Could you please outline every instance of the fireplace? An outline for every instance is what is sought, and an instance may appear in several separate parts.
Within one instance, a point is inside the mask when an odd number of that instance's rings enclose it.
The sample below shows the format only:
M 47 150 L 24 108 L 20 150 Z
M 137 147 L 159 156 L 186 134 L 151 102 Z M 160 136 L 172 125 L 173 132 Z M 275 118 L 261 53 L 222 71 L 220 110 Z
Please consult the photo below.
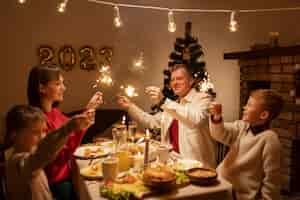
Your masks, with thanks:
M 224 59 L 238 59 L 240 68 L 240 115 L 241 115 L 242 107 L 245 105 L 251 91 L 255 89 L 274 89 L 283 97 L 285 105 L 283 110 L 279 117 L 275 120 L 272 126 L 277 132 L 282 145 L 281 158 L 282 192 L 300 192 L 300 187 L 297 186 L 300 184 L 300 161 L 299 157 L 300 153 L 300 46 L 293 46 L 289 47 L 279 47 L 239 52 L 224 53 Z

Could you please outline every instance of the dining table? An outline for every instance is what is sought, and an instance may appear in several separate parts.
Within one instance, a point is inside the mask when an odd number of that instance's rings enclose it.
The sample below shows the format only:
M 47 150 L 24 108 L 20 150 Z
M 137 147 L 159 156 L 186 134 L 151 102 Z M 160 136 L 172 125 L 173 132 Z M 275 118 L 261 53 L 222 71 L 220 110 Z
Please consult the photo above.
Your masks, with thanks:
M 232 189 L 232 185 L 222 177 L 218 176 L 215 184 L 202 186 L 202 185 L 188 184 L 182 187 L 160 193 L 154 193 L 146 196 L 142 198 L 148 200 L 171 199 L 179 199 L 216 200 L 233 200 Z M 80 174 L 80 170 L 88 166 L 93 162 L 101 161 L 102 158 L 94 159 L 93 160 L 87 159 L 81 159 L 75 158 L 72 163 L 72 177 L 75 189 L 79 198 L 85 200 L 90 200 L 107 199 L 101 196 L 100 192 L 100 188 L 103 183 L 102 179 L 91 180 L 87 179 Z

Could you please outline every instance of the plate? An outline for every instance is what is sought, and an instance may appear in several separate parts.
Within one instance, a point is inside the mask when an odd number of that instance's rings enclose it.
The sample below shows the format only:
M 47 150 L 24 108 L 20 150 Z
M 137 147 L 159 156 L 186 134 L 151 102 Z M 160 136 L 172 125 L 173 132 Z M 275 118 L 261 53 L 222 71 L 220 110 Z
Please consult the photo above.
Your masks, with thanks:
M 196 184 L 203 185 L 209 185 L 213 184 L 217 182 L 217 172 L 213 169 L 200 167 L 198 168 L 192 168 L 186 171 L 186 174 L 189 178 L 191 182 Z
M 188 159 L 181 159 L 177 160 L 177 161 L 175 165 L 175 169 L 179 171 L 186 171 L 192 168 L 201 167 L 203 166 L 202 163 L 196 160 Z
M 102 169 L 102 164 L 103 163 L 100 162 L 96 163 L 81 169 L 80 171 L 80 175 L 85 178 L 90 180 L 101 179 L 103 178 Z
M 102 157 L 108 155 L 110 151 L 107 148 L 99 146 L 94 145 L 96 146 L 81 146 L 77 148 L 73 155 L 77 158 L 82 159 L 93 159 Z

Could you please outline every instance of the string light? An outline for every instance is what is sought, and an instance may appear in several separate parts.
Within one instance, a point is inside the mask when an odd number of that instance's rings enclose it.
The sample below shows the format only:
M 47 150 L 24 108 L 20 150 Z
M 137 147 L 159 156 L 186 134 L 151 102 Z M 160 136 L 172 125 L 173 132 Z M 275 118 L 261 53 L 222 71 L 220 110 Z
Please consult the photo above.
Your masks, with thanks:
M 26 0 L 18 0 L 18 3 L 22 4 L 26 3 Z
M 200 13 L 230 13 L 230 18 L 232 18 L 235 20 L 230 20 L 230 24 L 229 29 L 233 32 L 237 30 L 238 28 L 237 21 L 233 18 L 236 16 L 234 16 L 237 12 L 242 13 L 247 13 L 266 12 L 270 12 L 291 11 L 296 11 L 300 10 L 300 7 L 282 8 L 259 9 L 238 10 L 234 11 L 225 9 L 194 9 L 174 8 L 171 9 L 166 7 L 161 7 L 145 5 L 125 4 L 120 4 L 119 2 L 118 7 L 137 8 L 148 9 L 164 11 L 168 11 L 168 19 L 170 15 L 173 16 L 173 12 L 179 12 Z M 86 0 L 89 2 L 105 5 L 111 6 L 115 6 L 115 3 L 107 1 L 99 0 Z M 174 24 L 170 23 L 170 19 L 169 18 L 168 30 L 173 33 L 176 29 L 176 25 L 173 19 Z
M 68 1 L 69 0 L 65 0 L 59 4 L 57 10 L 58 8 L 58 12 L 63 13 L 65 12 Z
M 176 25 L 174 19 L 173 11 L 171 9 L 168 13 L 168 28 L 169 32 L 173 32 L 172 33 L 176 31 Z
M 118 6 L 114 6 L 114 25 L 118 28 L 122 26 L 122 22 L 120 16 L 119 7 Z
M 236 32 L 238 28 L 238 24 L 235 18 L 236 14 L 236 11 L 232 11 L 230 15 L 230 21 L 229 28 L 230 32 Z

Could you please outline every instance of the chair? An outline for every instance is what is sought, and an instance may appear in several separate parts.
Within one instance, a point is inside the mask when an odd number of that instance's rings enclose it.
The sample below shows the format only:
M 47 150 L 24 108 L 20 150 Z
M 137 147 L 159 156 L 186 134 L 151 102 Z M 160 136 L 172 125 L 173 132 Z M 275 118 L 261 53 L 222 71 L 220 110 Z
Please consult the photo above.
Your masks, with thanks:
M 101 134 L 103 136 L 102 134 L 106 129 L 110 127 L 115 123 L 121 119 L 123 115 L 126 115 L 127 119 L 129 119 L 126 112 L 122 110 L 116 109 L 98 109 L 97 111 L 96 109 L 95 122 L 87 131 L 82 141 L 83 144 L 93 142 L 93 138 L 97 135 Z M 72 115 L 78 114 L 83 112 L 83 110 L 78 110 L 65 114 L 69 117 L 74 116 Z
M 6 198 L 6 189 L 5 172 L 5 151 L 6 149 L 4 145 L 0 145 L 0 199 L 3 200 L 1 199 L 5 200 Z

